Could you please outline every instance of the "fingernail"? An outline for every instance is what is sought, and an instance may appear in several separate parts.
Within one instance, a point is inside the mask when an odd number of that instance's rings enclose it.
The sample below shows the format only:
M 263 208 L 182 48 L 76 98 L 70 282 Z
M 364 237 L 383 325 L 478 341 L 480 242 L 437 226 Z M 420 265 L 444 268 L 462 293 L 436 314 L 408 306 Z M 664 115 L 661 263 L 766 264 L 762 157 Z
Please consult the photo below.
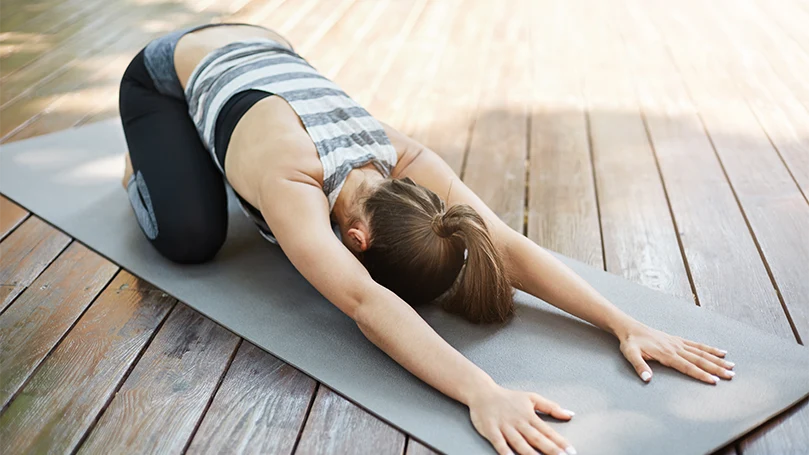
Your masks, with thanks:
M 726 364 L 729 368 L 733 368 L 735 365 L 735 363 L 733 362 L 725 362 Z
M 644 381 L 649 381 L 652 375 L 650 372 L 646 371 L 644 371 L 641 375 L 641 379 Z
M 727 375 L 731 377 L 735 376 L 735 372 L 731 371 L 726 371 Z
M 715 384 L 719 382 L 720 380 L 720 378 L 718 376 L 712 375 L 711 376 Z
M 557 454 L 558 455 L 568 455 L 563 451 L 562 451 Z
M 576 455 L 577 453 L 576 449 L 572 446 L 567 446 L 569 447 L 565 448 L 565 452 L 569 455 Z
M 719 352 L 723 354 L 727 354 L 727 352 L 729 351 L 725 350 L 720 349 Z
M 575 415 L 575 412 L 571 411 L 572 410 L 563 409 L 562 411 L 563 413 L 568 415 L 572 417 L 573 416 Z

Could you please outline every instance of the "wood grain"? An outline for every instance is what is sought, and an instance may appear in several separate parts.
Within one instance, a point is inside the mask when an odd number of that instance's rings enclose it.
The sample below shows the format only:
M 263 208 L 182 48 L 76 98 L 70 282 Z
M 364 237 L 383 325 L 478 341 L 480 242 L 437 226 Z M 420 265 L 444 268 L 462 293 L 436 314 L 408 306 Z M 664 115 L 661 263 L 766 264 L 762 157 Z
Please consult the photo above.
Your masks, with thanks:
M 809 206 L 756 118 L 746 97 L 750 96 L 728 72 L 730 50 L 719 45 L 727 41 L 717 35 L 714 24 L 706 22 L 703 9 L 691 2 L 688 6 L 691 12 L 686 19 L 681 10 L 654 9 L 653 21 L 666 36 L 672 56 L 698 110 L 753 235 L 776 284 L 799 336 L 805 336 L 807 323 L 806 309 L 797 301 L 809 294 L 805 289 L 809 285 L 801 276 L 801 263 L 809 263 L 809 244 L 806 240 L 806 230 L 798 227 L 809 225 Z M 753 455 L 769 453 L 768 447 L 788 447 L 805 444 L 794 431 L 777 430 L 782 426 L 778 426 L 772 431 L 763 430 L 743 452 Z M 792 412 L 772 421 L 785 426 L 805 426 L 809 420 L 809 407 L 804 403 Z
M 529 60 L 530 47 L 519 44 L 528 41 L 528 29 L 524 19 L 526 14 L 520 10 L 524 3 L 516 3 L 516 14 L 507 14 L 503 21 L 492 25 L 494 35 L 486 59 L 486 69 L 481 76 L 483 80 L 481 97 L 471 137 L 465 166 L 461 169 L 464 181 L 504 222 L 518 232 L 523 233 L 525 221 L 526 162 L 528 155 L 528 101 L 525 95 L 530 92 L 530 66 L 523 63 Z
M 602 270 L 604 263 L 599 220 L 588 140 L 586 116 L 580 108 L 560 109 L 537 106 L 531 114 L 529 169 L 530 178 L 528 204 L 527 236 L 541 246 L 581 261 Z
M 246 341 L 241 346 L 197 432 L 188 450 L 189 454 L 248 453 L 291 453 L 303 424 L 317 383 L 299 371 Z
M 804 264 L 809 263 L 809 205 L 750 108 L 745 92 L 741 91 L 723 63 L 725 52 L 694 38 L 701 32 L 707 38 L 712 38 L 715 32 L 704 27 L 698 28 L 706 20 L 696 13 L 687 19 L 675 11 L 660 23 L 671 31 L 670 48 L 698 109 L 738 201 L 772 275 L 798 334 L 809 334 L 809 309 L 803 303 L 809 292 L 809 280 L 805 279 Z M 689 57 L 699 52 L 706 54 L 699 64 L 689 63 Z
M 461 7 L 462 17 L 452 22 L 447 43 L 437 66 L 432 82 L 407 103 L 415 103 L 414 112 L 419 112 L 402 122 L 401 127 L 404 132 L 441 156 L 458 175 L 462 177 L 462 169 L 480 96 L 483 70 L 487 67 L 487 51 L 494 29 L 491 22 L 501 20 L 506 5 L 500 3 L 497 8 L 490 8 L 484 2 L 465 2 Z
M 418 119 L 423 113 L 418 107 L 417 99 L 422 92 L 430 90 L 435 80 L 435 74 L 449 38 L 451 28 L 465 9 L 465 5 L 459 0 L 427 3 L 417 22 L 397 53 L 388 70 L 379 83 L 371 98 L 365 106 L 372 115 L 400 130 L 404 129 L 407 124 Z
M 79 453 L 176 453 L 183 450 L 202 416 L 219 381 L 229 364 L 240 338 L 183 304 L 178 304 L 175 308 L 100 418 L 85 443 L 80 446 Z
M 746 92 L 752 108 L 805 197 L 809 199 L 809 87 L 804 76 L 809 70 L 809 54 L 800 49 L 798 44 L 780 33 L 775 40 L 767 27 L 770 22 L 757 20 L 763 12 L 750 7 L 730 8 L 724 2 L 721 12 L 714 8 L 712 15 L 731 40 L 739 59 L 744 58 L 748 66 L 746 71 L 742 68 L 733 72 L 739 76 L 735 81 Z
M 317 43 L 309 45 L 305 50 L 305 58 L 322 74 L 332 80 L 353 53 L 361 50 L 360 46 L 373 25 L 385 10 L 388 1 L 355 1 L 341 18 L 335 22 Z M 297 37 L 290 37 L 290 39 L 297 39 Z
M 651 24 L 640 2 L 633 2 L 627 11 L 616 11 L 615 20 L 628 22 L 621 27 L 628 42 L 636 43 L 626 47 L 628 64 L 641 97 L 645 120 L 664 182 L 700 305 L 740 321 L 749 323 L 790 340 L 794 339 L 791 329 L 732 190 L 676 66 L 670 59 L 658 29 Z
M 98 67 L 108 62 L 110 57 L 125 60 L 125 56 L 116 54 L 121 51 L 118 47 L 126 45 L 146 45 L 148 35 L 133 26 L 156 16 L 173 19 L 151 33 L 172 31 L 177 25 L 208 22 L 229 7 L 225 0 L 210 2 L 202 0 L 187 0 L 177 3 L 156 3 L 147 8 L 135 8 L 125 14 L 114 14 L 112 18 L 99 17 L 86 27 L 86 32 L 75 36 L 70 45 L 65 47 L 64 52 L 48 54 L 25 69 L 9 77 L 3 94 L 13 94 L 13 99 L 3 99 L 0 111 L 0 137 L 6 140 L 19 128 L 46 111 L 71 108 L 60 104 L 65 93 L 87 86 L 87 79 L 102 76 L 95 74 L 92 62 Z M 85 103 L 92 98 L 92 94 L 82 98 Z M 199 8 L 201 11 L 189 11 L 189 8 Z
M 529 14 L 533 96 L 529 151 L 527 236 L 541 246 L 556 251 L 600 269 L 604 268 L 600 226 L 582 88 L 582 56 L 587 45 L 582 38 L 570 37 L 568 33 L 577 12 L 572 8 L 561 8 L 557 2 L 530 2 Z
M 295 453 L 304 454 L 320 453 L 325 454 L 349 454 L 400 455 L 404 450 L 405 436 L 397 430 L 344 399 L 322 384 L 318 391 Z
M 43 360 L 50 353 L 116 272 L 116 266 L 75 241 L 53 264 L 46 269 L 6 312 L 0 315 L 0 344 L 3 348 L 0 352 L 0 408 L 5 408 L 11 399 Z
M 34 453 L 53 452 L 68 453 L 74 449 L 108 401 L 173 305 L 176 300 L 122 270 L 113 280 L 39 369 L 0 417 L 0 436 L 8 453 Z
M 12 231 L 28 217 L 29 213 L 24 209 L 11 201 L 0 194 L 0 242 Z
M 71 240 L 68 236 L 36 217 L 30 217 L 0 243 L 0 257 L 2 261 L 0 269 L 0 315 L 14 301 L 59 254 Z
M 18 127 L 3 137 L 2 142 L 11 142 L 57 131 L 85 123 L 98 118 L 108 118 L 118 115 L 118 91 L 122 74 L 133 56 L 152 39 L 176 27 L 184 27 L 210 19 L 210 12 L 203 16 L 184 14 L 180 15 L 174 24 L 151 30 L 145 31 L 138 27 L 125 28 L 125 32 L 104 48 L 104 57 L 85 58 L 82 65 L 71 67 L 46 83 L 35 93 L 8 107 L 12 111 L 18 108 L 22 116 L 16 117 L 14 112 L 9 112 L 9 116 L 17 119 Z M 129 22 L 137 22 L 142 17 L 136 16 L 128 18 Z M 165 13 L 155 9 L 152 14 L 165 14 L 170 15 L 171 11 Z M 46 93 L 43 104 L 39 101 L 44 99 L 36 94 Z M 208 4 L 208 8 L 217 4 Z M 37 112 L 38 106 L 42 110 Z M 241 3 L 235 3 L 236 7 Z
M 100 0 L 90 0 L 83 2 L 72 1 L 62 2 L 46 7 L 45 14 L 41 14 L 21 24 L 17 21 L 3 28 L 3 32 L 11 32 L 6 41 L 8 52 L 2 54 L 0 76 L 3 80 L 40 58 L 59 52 L 61 46 L 70 40 L 73 35 L 86 29 L 89 24 L 94 24 L 99 16 L 107 17 L 108 11 L 114 7 L 116 2 L 104 2 Z
M 408 439 L 405 455 L 438 455 L 438 453 L 427 447 L 419 442 L 412 439 Z
M 366 106 L 374 95 L 381 81 L 388 72 L 395 56 L 415 26 L 425 8 L 426 0 L 391 1 L 384 11 L 371 27 L 364 40 L 364 45 L 361 52 L 354 52 L 335 75 L 334 79 L 337 84 L 361 105 Z
M 597 18 L 608 15 L 606 6 L 594 3 L 596 10 L 582 16 L 578 28 L 587 30 L 594 47 L 588 53 L 585 87 L 597 191 L 602 229 L 606 269 L 635 282 L 665 293 L 693 301 L 692 291 L 669 209 L 667 199 L 654 156 L 637 103 L 630 76 L 620 57 L 619 39 L 607 23 Z

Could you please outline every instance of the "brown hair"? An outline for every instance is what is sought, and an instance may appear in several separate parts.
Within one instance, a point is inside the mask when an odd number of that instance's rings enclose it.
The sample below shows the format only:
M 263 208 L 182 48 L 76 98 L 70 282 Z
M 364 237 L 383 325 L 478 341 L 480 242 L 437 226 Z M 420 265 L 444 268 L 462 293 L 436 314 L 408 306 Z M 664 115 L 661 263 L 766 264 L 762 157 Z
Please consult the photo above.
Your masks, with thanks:
M 359 257 L 373 278 L 413 306 L 436 301 L 447 311 L 477 323 L 506 321 L 514 313 L 513 294 L 503 261 L 493 243 L 483 219 L 474 209 L 464 204 L 454 205 L 447 210 L 440 196 L 408 179 L 387 179 L 365 197 L 362 206 L 368 220 L 371 240 L 369 248 Z

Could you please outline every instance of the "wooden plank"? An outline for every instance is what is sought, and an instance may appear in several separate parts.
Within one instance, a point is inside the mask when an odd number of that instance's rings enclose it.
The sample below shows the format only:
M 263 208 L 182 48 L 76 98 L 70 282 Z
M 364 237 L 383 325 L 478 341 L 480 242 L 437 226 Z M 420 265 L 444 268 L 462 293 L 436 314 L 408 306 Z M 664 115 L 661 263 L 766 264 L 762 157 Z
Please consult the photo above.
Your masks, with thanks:
M 326 454 L 350 454 L 399 455 L 404 452 L 405 437 L 402 433 L 346 400 L 322 384 L 318 391 L 295 453 L 300 454 L 322 453 Z
M 317 383 L 297 370 L 248 342 L 243 342 L 196 434 L 188 450 L 189 454 L 248 453 L 291 453 L 303 424 L 316 387 Z
M 0 94 L 0 107 L 4 107 L 31 92 L 39 84 L 46 82 L 71 66 L 72 62 L 98 51 L 113 38 L 122 32 L 120 24 L 128 14 L 123 14 L 124 2 L 108 2 L 97 10 L 97 14 L 84 16 L 81 20 L 60 31 L 66 36 L 59 36 L 60 30 L 56 32 L 55 40 L 64 39 L 64 41 L 54 41 L 54 47 L 43 53 L 34 53 L 29 56 L 35 59 L 30 62 L 18 63 L 11 61 L 12 67 L 3 77 L 4 93 Z M 110 23 L 118 25 L 118 30 L 107 28 Z M 95 33 L 98 29 L 102 33 Z
M 299 54 L 304 55 L 316 44 L 318 43 L 327 32 L 335 26 L 336 22 L 342 18 L 355 2 L 355 0 L 340 0 L 336 2 L 318 2 L 312 10 L 300 19 L 293 29 L 286 33 L 285 37 L 294 43 L 294 47 Z
M 0 308 L 0 315 L 7 308 L 16 297 L 26 289 L 59 254 L 68 244 L 71 240 L 68 236 L 36 217 L 30 217 L 0 243 L 0 257 L 2 257 L 2 266 L 0 266 Z
M 769 49 L 759 49 L 758 43 L 763 40 L 756 34 L 750 32 L 756 30 L 755 22 L 762 22 L 755 18 L 743 14 L 745 8 L 733 8 L 726 4 L 720 5 L 707 5 L 712 21 L 717 23 L 718 37 L 726 38 L 729 42 L 727 46 L 734 50 L 740 64 L 727 67 L 729 73 L 750 104 L 752 110 L 756 116 L 806 198 L 809 194 L 809 110 L 801 104 L 791 89 L 778 76 L 766 60 L 766 54 Z M 800 60 L 797 56 L 793 56 L 792 61 Z
M 186 447 L 239 343 L 238 337 L 183 304 L 178 304 L 101 416 L 88 438 L 80 447 L 79 453 L 178 453 Z
M 493 12 L 485 2 L 472 2 L 462 5 L 463 18 L 453 22 L 446 47 L 438 64 L 432 83 L 425 87 L 417 97 L 409 101 L 415 105 L 414 111 L 421 114 L 411 116 L 402 123 L 401 127 L 404 132 L 441 156 L 458 175 L 462 175 L 462 168 L 480 95 L 483 69 L 488 66 L 486 50 L 494 29 L 490 22 L 499 18 L 502 7 Z
M 732 77 L 726 72 L 728 49 L 715 49 L 715 41 L 722 42 L 719 37 L 713 36 L 714 28 L 705 26 L 700 17 L 703 11 L 701 6 L 690 4 L 687 20 L 680 11 L 667 11 L 665 7 L 653 10 L 655 23 L 667 37 L 671 53 L 699 111 L 750 227 L 789 312 L 798 335 L 805 335 L 802 307 L 795 298 L 807 295 L 799 271 L 809 259 L 809 253 L 804 230 L 798 227 L 809 224 L 806 202 L 772 146 Z M 746 454 L 769 453 L 768 447 L 792 447 L 800 443 L 800 436 L 782 428 L 786 426 L 806 427 L 809 422 L 809 407 L 804 403 L 789 414 L 775 420 L 771 431 L 764 430 L 754 436 L 754 441 L 742 449 Z
M 524 94 L 530 93 L 530 65 L 524 65 L 529 59 L 530 48 L 524 44 L 528 39 L 528 30 L 524 21 L 525 13 L 519 9 L 525 6 L 522 2 L 516 5 L 501 5 L 502 9 L 512 10 L 499 22 L 491 25 L 494 31 L 488 52 L 480 52 L 487 55 L 481 95 L 467 153 L 466 164 L 461 170 L 464 182 L 507 224 L 518 232 L 524 232 L 525 216 L 526 161 L 528 154 L 528 103 Z
M 24 209 L 0 194 L 0 241 L 1 241 L 28 217 L 29 213 Z
M 134 54 L 150 40 L 168 31 L 162 28 L 149 32 L 145 32 L 139 28 L 124 27 L 127 31 L 104 49 L 104 56 L 85 59 L 64 72 L 38 89 L 33 100 L 26 99 L 7 109 L 16 109 L 20 112 L 10 112 L 6 116 L 18 124 L 1 140 L 5 142 L 20 140 L 60 130 L 86 122 L 89 116 L 108 116 L 117 115 L 118 107 L 118 92 L 121 76 Z M 208 20 L 211 13 L 196 15 L 184 15 L 173 24 L 172 29 L 186 26 Z M 242 3 L 234 3 L 231 8 L 236 8 Z M 139 18 L 135 17 L 130 20 L 135 23 Z
M 794 339 L 789 323 L 727 179 L 676 66 L 667 52 L 663 38 L 643 12 L 645 5 L 641 2 L 633 2 L 628 10 L 616 10 L 613 19 L 630 45 L 625 48 L 627 61 L 640 97 L 646 125 L 652 141 L 680 238 L 700 305 L 740 321 L 749 323 L 790 340 Z
M 809 292 L 809 280 L 805 280 L 804 265 L 809 263 L 809 242 L 805 227 L 809 225 L 809 206 L 736 84 L 733 77 L 727 73 L 723 60 L 728 51 L 721 49 L 712 50 L 705 42 L 694 40 L 695 21 L 699 20 L 699 15 L 686 19 L 679 13 L 660 21 L 680 38 L 670 40 L 672 53 L 691 92 L 718 155 L 761 251 L 768 265 L 793 324 L 799 335 L 809 334 L 809 309 L 803 303 Z M 701 62 L 687 65 L 683 61 L 689 52 L 697 52 L 697 48 L 711 53 Z
M 451 29 L 467 6 L 460 0 L 440 2 L 429 2 L 416 23 L 412 31 L 396 54 L 395 58 L 365 107 L 375 117 L 401 130 L 405 127 L 407 122 L 422 115 L 417 102 L 419 94 L 431 86 L 448 41 Z
M 605 256 L 606 269 L 635 282 L 665 293 L 693 301 L 693 295 L 665 192 L 630 80 L 632 80 L 619 56 L 621 40 L 600 17 L 608 15 L 605 5 L 595 3 L 588 13 L 576 16 L 581 19 L 574 29 L 585 31 L 593 47 L 589 50 L 585 74 L 585 94 L 588 104 L 588 115 Z
M 388 6 L 389 0 L 382 0 L 372 2 L 362 0 L 354 2 L 346 14 L 331 27 L 328 32 L 320 41 L 318 45 L 312 45 L 305 49 L 304 57 L 322 74 L 328 78 L 333 79 L 351 55 L 360 50 L 360 45 L 365 42 L 365 38 L 368 33 L 378 21 L 381 15 Z
M 13 24 L 11 28 L 3 28 L 6 33 L 0 65 L 0 79 L 4 80 L 14 73 L 31 64 L 38 59 L 49 54 L 60 52 L 60 47 L 69 41 L 74 34 L 87 30 L 88 25 L 100 23 L 97 20 L 99 16 L 107 18 L 112 8 L 117 8 L 120 2 L 105 2 L 101 0 L 92 0 L 83 2 L 62 2 L 47 9 L 47 14 L 40 15 L 34 20 L 28 21 L 23 24 Z
M 382 16 L 383 20 L 377 20 L 365 36 L 362 52 L 356 52 L 341 66 L 340 71 L 335 74 L 334 80 L 340 87 L 360 104 L 364 106 L 368 105 L 384 76 L 388 73 L 390 66 L 402 45 L 410 34 L 425 8 L 426 0 L 390 1 Z
M 739 446 L 741 455 L 797 454 L 804 454 L 809 453 L 809 400 L 805 399 L 774 419 L 763 425 L 750 435 L 742 439 Z
M 74 449 L 109 400 L 174 304 L 175 300 L 148 284 L 122 270 L 87 311 L 17 396 L 0 418 L 0 436 L 8 453 L 35 453 L 54 452 L 69 453 Z
M 417 441 L 412 439 L 408 439 L 405 455 L 438 455 L 438 452 L 434 451 Z
M 75 241 L 53 264 L 46 269 L 7 311 L 0 315 L 0 345 L 4 346 L 0 353 L 0 408 L 4 408 L 43 360 L 54 348 L 117 271 L 115 265 Z
M 766 4 L 758 4 L 754 2 L 735 3 L 733 8 L 724 7 L 723 10 L 730 14 L 740 14 L 745 16 L 745 32 L 750 35 L 750 45 L 761 50 L 762 56 L 792 92 L 795 98 L 801 102 L 805 109 L 809 110 L 809 87 L 805 82 L 805 76 L 809 71 L 809 56 L 797 41 L 792 39 L 785 30 L 774 18 Z
M 554 2 L 531 2 L 530 19 L 530 44 L 531 49 L 533 98 L 529 136 L 528 177 L 527 236 L 540 245 L 584 262 L 600 269 L 604 267 L 601 235 L 583 96 L 581 58 L 589 45 L 575 34 L 569 34 L 571 20 L 578 12 Z
M 0 111 L 0 136 L 6 138 L 22 126 L 30 122 L 44 111 L 56 109 L 51 105 L 65 93 L 86 85 L 86 81 L 94 75 L 93 69 L 105 64 L 110 54 L 110 47 L 119 46 L 122 36 L 137 36 L 134 40 L 139 46 L 145 44 L 148 36 L 132 26 L 157 15 L 173 20 L 163 24 L 163 28 L 154 28 L 153 33 L 171 31 L 179 24 L 204 23 L 221 14 L 229 13 L 231 8 L 236 8 L 244 3 L 231 3 L 221 0 L 205 4 L 201 11 L 189 11 L 188 7 L 197 7 L 196 3 L 204 0 L 187 0 L 188 4 L 160 3 L 148 8 L 138 8 L 127 14 L 120 14 L 87 32 L 75 37 L 76 43 L 63 54 L 56 54 L 52 57 L 47 56 L 25 70 L 11 77 L 13 86 L 6 85 L 3 94 L 13 94 L 13 100 L 3 100 L 3 107 Z

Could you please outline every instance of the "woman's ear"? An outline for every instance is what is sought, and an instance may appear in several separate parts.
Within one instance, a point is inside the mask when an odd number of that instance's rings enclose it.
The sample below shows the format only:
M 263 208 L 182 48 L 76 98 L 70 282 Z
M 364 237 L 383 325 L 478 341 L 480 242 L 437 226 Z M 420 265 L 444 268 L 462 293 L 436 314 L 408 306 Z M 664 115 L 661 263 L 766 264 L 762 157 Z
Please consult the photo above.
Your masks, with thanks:
M 347 232 L 350 247 L 357 252 L 363 252 L 367 250 L 369 246 L 369 240 L 370 238 L 367 226 L 361 222 L 357 222 Z

